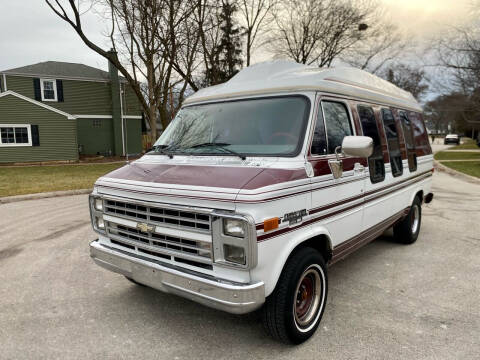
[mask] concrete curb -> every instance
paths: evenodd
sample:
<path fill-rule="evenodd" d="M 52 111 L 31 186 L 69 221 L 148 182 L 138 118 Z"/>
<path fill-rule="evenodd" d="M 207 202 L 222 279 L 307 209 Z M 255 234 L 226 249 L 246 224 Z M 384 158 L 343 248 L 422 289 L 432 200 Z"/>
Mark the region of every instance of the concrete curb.
<path fill-rule="evenodd" d="M 480 184 L 480 179 L 473 176 L 468 175 L 450 168 L 442 164 L 438 161 L 434 159 L 434 166 L 437 171 L 440 171 L 456 177 L 463 180 L 471 183 Z"/>
<path fill-rule="evenodd" d="M 4 197 L 0 197 L 0 204 L 3 204 L 15 202 L 30 200 L 40 199 L 56 197 L 68 196 L 84 194 L 88 194 L 92 192 L 92 189 L 79 189 L 77 190 L 71 190 L 61 191 L 47 192 L 31 194 L 20 195 Z"/>

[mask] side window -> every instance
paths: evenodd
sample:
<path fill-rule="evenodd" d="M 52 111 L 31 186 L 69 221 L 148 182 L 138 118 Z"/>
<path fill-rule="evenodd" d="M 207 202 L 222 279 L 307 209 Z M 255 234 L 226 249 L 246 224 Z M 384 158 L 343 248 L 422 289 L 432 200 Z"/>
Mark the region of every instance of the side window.
<path fill-rule="evenodd" d="M 395 122 L 392 111 L 389 109 L 382 109 L 382 117 L 385 133 L 386 134 L 388 147 L 392 173 L 394 177 L 403 175 L 403 164 L 401 155 L 400 146 L 397 130 Z"/>
<path fill-rule="evenodd" d="M 327 154 L 327 144 L 326 140 L 325 127 L 323 119 L 322 108 L 323 107 L 319 106 L 317 116 L 312 143 L 311 149 L 311 153 L 315 155 L 323 155 Z"/>
<path fill-rule="evenodd" d="M 416 171 L 417 167 L 417 162 L 412 128 L 411 123 L 405 111 L 399 111 L 400 120 L 402 124 L 403 131 L 406 145 L 409 168 L 410 172 Z"/>
<path fill-rule="evenodd" d="M 371 137 L 373 140 L 374 147 L 372 155 L 368 159 L 371 183 L 375 183 L 383 181 L 385 177 L 385 169 L 382 149 L 379 132 L 373 109 L 371 107 L 363 106 L 358 106 L 358 111 L 363 132 L 363 135 Z"/>
<path fill-rule="evenodd" d="M 352 135 L 353 133 L 346 106 L 342 103 L 330 101 L 322 101 L 322 106 L 327 136 L 327 154 L 335 154 L 335 147 L 341 146 L 343 139 L 346 136 Z"/>

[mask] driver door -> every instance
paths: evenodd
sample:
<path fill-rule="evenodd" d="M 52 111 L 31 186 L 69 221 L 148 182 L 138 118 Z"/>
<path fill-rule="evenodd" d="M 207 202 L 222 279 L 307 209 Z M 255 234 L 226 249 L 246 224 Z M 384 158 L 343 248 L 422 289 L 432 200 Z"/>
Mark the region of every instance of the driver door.
<path fill-rule="evenodd" d="M 311 180 L 312 208 L 310 212 L 318 221 L 314 222 L 314 226 L 325 226 L 330 234 L 333 248 L 352 239 L 361 232 L 363 211 L 363 199 L 366 159 L 343 156 L 339 156 L 343 163 L 343 175 L 335 180 L 328 163 L 329 159 L 336 159 L 335 148 L 341 144 L 345 136 L 355 135 L 356 133 L 348 102 L 341 99 L 322 97 L 317 100 L 314 129 L 312 137 L 310 150 L 307 158 L 313 168 L 313 176 Z"/>

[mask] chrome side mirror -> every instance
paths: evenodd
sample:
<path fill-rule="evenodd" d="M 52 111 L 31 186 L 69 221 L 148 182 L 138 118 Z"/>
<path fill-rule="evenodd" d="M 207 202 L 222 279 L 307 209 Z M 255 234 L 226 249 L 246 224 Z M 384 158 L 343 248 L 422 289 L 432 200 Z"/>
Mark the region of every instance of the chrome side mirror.
<path fill-rule="evenodd" d="M 373 152 L 373 140 L 371 137 L 363 136 L 345 136 L 342 142 L 342 150 L 345 155 L 355 157 L 368 158 Z"/>
<path fill-rule="evenodd" d="M 348 156 L 367 158 L 373 153 L 373 140 L 371 137 L 361 136 L 345 136 L 342 142 L 342 147 L 338 146 L 335 150 L 336 159 L 329 159 L 328 162 L 331 171 L 335 179 L 337 179 L 341 177 L 343 173 L 343 163 L 339 156 L 343 153 Z"/>
<path fill-rule="evenodd" d="M 335 148 L 335 151 L 336 159 L 329 159 L 328 162 L 329 166 L 334 178 L 337 179 L 341 177 L 343 173 L 343 162 L 340 158 L 339 156 L 340 156 L 342 152 L 342 148 L 339 146 Z"/>

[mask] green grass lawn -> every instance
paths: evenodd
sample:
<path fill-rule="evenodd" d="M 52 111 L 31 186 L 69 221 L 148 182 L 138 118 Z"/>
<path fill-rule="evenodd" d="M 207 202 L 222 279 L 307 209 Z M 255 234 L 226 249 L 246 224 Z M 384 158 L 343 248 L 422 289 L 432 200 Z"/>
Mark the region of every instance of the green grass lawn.
<path fill-rule="evenodd" d="M 97 178 L 111 171 L 124 165 L 123 163 L 116 163 L 114 164 L 99 164 L 77 165 L 41 166 L 17 167 L 0 167 L 0 197 L 43 192 L 64 190 L 85 189 L 92 187 Z"/>
<path fill-rule="evenodd" d="M 445 161 L 447 162 L 442 162 L 441 164 L 446 166 L 463 173 L 480 178 L 480 161 L 476 162 L 451 162 Z"/>
<path fill-rule="evenodd" d="M 457 160 L 476 159 L 480 159 L 480 152 L 452 152 L 447 150 L 436 153 L 435 156 L 434 156 L 436 160 Z"/>
<path fill-rule="evenodd" d="M 469 138 L 463 139 L 464 142 L 465 143 L 451 148 L 452 150 L 471 149 L 480 150 L 480 147 L 477 146 L 475 141 Z"/>

